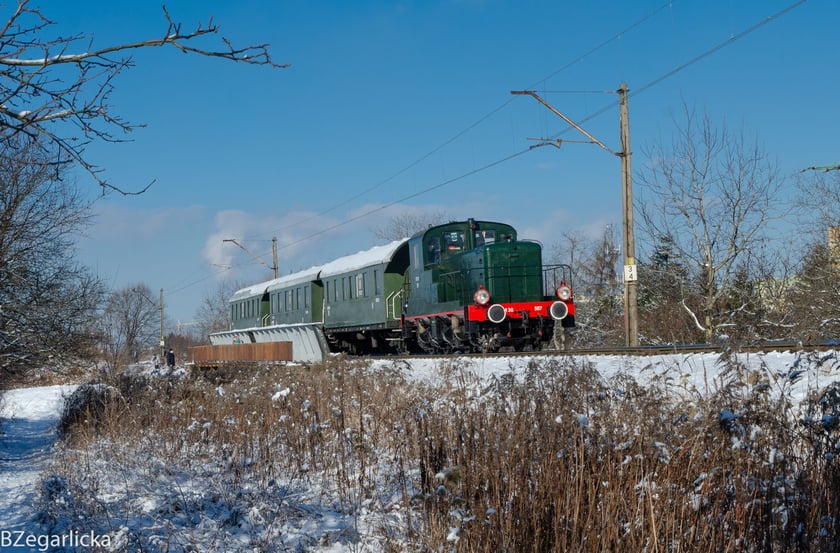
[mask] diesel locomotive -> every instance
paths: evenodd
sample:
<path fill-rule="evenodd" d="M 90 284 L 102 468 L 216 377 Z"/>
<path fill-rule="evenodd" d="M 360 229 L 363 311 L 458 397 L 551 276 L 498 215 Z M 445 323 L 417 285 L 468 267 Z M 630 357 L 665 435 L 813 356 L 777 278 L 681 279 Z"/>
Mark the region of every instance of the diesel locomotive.
<path fill-rule="evenodd" d="M 561 349 L 566 330 L 575 326 L 571 268 L 567 265 L 542 265 L 542 246 L 536 241 L 520 240 L 515 229 L 508 224 L 470 219 L 433 226 L 407 238 L 237 291 L 230 300 L 231 330 L 210 336 L 213 344 L 283 340 L 303 334 L 321 341 L 332 352 L 365 353 L 498 351 L 504 349 L 520 350 Z"/>

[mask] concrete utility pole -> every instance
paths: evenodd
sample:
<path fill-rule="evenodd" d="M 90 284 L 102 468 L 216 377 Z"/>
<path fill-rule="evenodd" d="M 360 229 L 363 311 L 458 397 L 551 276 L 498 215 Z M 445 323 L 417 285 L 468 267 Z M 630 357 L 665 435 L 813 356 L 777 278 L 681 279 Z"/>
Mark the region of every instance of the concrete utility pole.
<path fill-rule="evenodd" d="M 277 254 L 277 241 L 276 237 L 272 237 L 272 245 L 273 265 L 269 266 L 262 258 L 252 253 L 234 239 L 223 239 L 223 242 L 228 242 L 232 243 L 247 253 L 251 257 L 273 270 L 273 278 L 277 279 L 279 275 L 278 259 Z"/>
<path fill-rule="evenodd" d="M 633 216 L 632 185 L 630 156 L 629 113 L 627 99 L 628 87 L 622 82 L 618 90 L 620 107 L 620 132 L 622 148 L 620 152 L 613 151 L 597 139 L 532 91 L 510 91 L 516 95 L 530 95 L 586 137 L 589 141 L 621 159 L 623 239 L 624 251 L 624 278 L 625 346 L 638 346 L 637 282 L 637 273 L 635 259 L 635 246 Z M 542 139 L 545 145 L 549 144 L 559 146 L 563 141 Z"/>

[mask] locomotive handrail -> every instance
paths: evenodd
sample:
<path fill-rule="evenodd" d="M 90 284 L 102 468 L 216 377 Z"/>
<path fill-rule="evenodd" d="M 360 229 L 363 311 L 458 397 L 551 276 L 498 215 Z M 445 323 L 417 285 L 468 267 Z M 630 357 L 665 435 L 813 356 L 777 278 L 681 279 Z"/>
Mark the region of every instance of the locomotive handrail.
<path fill-rule="evenodd" d="M 563 281 L 570 286 L 573 286 L 571 266 L 566 264 L 543 265 L 543 274 L 544 286 L 547 291 L 553 290 Z M 557 273 L 559 272 L 559 279 Z"/>
<path fill-rule="evenodd" d="M 397 299 L 401 298 L 403 293 L 402 289 L 396 290 L 387 296 L 386 301 L 386 316 L 390 314 L 392 320 L 397 320 L 401 318 L 397 314 L 396 303 L 397 305 Z"/>

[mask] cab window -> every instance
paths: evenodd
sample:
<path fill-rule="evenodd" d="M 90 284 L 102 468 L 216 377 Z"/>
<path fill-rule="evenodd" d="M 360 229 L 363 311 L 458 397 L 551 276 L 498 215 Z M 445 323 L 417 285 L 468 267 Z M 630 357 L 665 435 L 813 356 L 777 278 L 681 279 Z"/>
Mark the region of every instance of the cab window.
<path fill-rule="evenodd" d="M 476 247 L 481 246 L 487 244 L 491 244 L 495 242 L 495 230 L 475 230 L 475 243 Z"/>
<path fill-rule="evenodd" d="M 444 233 L 444 237 L 445 249 L 448 251 L 460 251 L 464 249 L 464 231 L 452 231 Z"/>
<path fill-rule="evenodd" d="M 440 262 L 441 241 L 440 237 L 431 237 L 427 239 L 426 246 L 426 258 L 425 265 L 434 265 Z"/>

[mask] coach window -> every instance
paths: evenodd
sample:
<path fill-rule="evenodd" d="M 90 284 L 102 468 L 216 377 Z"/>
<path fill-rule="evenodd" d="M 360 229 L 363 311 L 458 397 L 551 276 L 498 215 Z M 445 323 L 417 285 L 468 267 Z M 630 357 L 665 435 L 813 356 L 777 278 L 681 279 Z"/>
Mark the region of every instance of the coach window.
<path fill-rule="evenodd" d="M 365 284 L 364 273 L 356 274 L 356 297 L 362 297 L 366 296 L 365 291 Z"/>
<path fill-rule="evenodd" d="M 379 272 L 378 270 L 374 270 L 373 272 L 374 288 L 374 295 L 378 296 L 379 295 L 381 294 L 381 290 Z"/>
<path fill-rule="evenodd" d="M 304 290 L 304 308 L 308 308 L 310 303 L 311 291 L 310 287 L 308 285 Z"/>
<path fill-rule="evenodd" d="M 300 308 L 300 293 L 301 289 L 300 288 L 296 288 L 295 293 L 295 310 L 299 310 Z"/>

